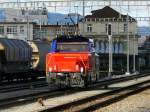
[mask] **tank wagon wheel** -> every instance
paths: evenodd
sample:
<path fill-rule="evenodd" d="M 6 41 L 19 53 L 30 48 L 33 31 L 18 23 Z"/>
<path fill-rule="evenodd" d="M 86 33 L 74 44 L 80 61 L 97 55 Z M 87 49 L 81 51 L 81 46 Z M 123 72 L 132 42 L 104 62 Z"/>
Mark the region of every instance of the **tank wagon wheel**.
<path fill-rule="evenodd" d="M 13 81 L 12 77 L 8 76 L 10 77 L 7 77 L 8 82 L 13 82 Z"/>
<path fill-rule="evenodd" d="M 0 77 L 0 83 L 2 80 L 1 75 Z"/>
<path fill-rule="evenodd" d="M 3 79 L 3 77 L 1 73 L 0 76 L 0 83 Z"/>
<path fill-rule="evenodd" d="M 31 76 L 31 80 L 33 81 L 37 80 L 37 77 L 35 76 Z"/>
<path fill-rule="evenodd" d="M 27 81 L 28 81 L 28 74 L 25 74 L 24 80 Z"/>

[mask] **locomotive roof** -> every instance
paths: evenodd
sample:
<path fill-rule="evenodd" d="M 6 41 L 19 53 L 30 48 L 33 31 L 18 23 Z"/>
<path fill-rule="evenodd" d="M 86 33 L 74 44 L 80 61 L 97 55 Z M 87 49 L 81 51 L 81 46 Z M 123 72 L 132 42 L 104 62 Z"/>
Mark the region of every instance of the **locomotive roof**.
<path fill-rule="evenodd" d="M 89 42 L 89 38 L 88 37 L 78 36 L 60 36 L 60 37 L 53 39 L 56 40 L 58 41 L 56 42 Z"/>

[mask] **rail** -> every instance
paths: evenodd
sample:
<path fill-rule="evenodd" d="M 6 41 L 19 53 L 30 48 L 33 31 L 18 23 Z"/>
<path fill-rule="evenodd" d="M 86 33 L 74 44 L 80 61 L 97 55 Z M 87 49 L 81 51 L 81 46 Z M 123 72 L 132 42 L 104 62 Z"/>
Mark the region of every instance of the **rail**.
<path fill-rule="evenodd" d="M 118 88 L 113 90 L 109 90 L 108 91 L 109 87 L 106 89 L 104 90 L 108 90 L 107 91 L 103 93 L 99 93 L 92 96 L 88 96 L 84 98 L 80 98 L 75 100 L 75 99 L 67 103 L 62 104 L 42 110 L 40 112 L 59 111 L 63 111 L 80 112 L 89 112 L 94 111 L 99 108 L 102 107 L 109 105 L 112 103 L 132 94 L 134 94 L 138 92 L 142 91 L 150 87 L 150 78 L 147 80 L 145 80 L 140 82 L 140 81 L 134 84 L 129 85 L 118 89 Z M 84 93 L 83 95 L 85 95 Z"/>
<path fill-rule="evenodd" d="M 121 78 L 120 76 L 120 78 L 105 80 L 95 83 L 94 83 L 91 85 L 86 89 L 71 89 L 71 90 L 70 92 L 70 88 L 66 90 L 67 89 L 61 89 L 61 90 L 59 89 L 54 87 L 48 90 L 32 94 L 24 95 L 16 97 L 8 98 L 1 100 L 0 101 L 0 110 L 7 109 L 5 108 L 10 108 L 16 106 L 20 106 L 28 103 L 29 104 L 34 102 L 37 101 L 38 98 L 41 97 L 44 99 L 48 99 L 53 97 L 64 96 L 65 94 L 70 95 L 68 94 L 73 94 L 83 91 L 91 89 L 93 89 L 93 87 L 102 87 L 106 85 L 110 85 L 116 83 L 125 81 L 137 79 L 139 78 L 139 79 L 143 77 L 149 76 L 150 74 L 140 74 L 136 75 L 128 76 Z M 24 100 L 21 100 L 22 99 Z"/>

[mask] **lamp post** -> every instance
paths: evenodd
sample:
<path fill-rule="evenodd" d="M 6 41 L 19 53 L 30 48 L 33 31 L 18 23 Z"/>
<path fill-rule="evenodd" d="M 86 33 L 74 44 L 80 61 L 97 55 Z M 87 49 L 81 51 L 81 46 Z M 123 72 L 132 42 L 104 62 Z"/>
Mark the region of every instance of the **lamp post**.
<path fill-rule="evenodd" d="M 127 13 L 127 18 L 126 22 L 127 26 L 126 30 L 127 36 L 127 70 L 126 75 L 130 75 L 129 66 L 130 66 L 129 63 L 129 15 Z"/>
<path fill-rule="evenodd" d="M 135 36 L 137 35 L 134 35 L 134 40 L 133 38 L 134 42 L 134 48 L 133 61 L 133 72 L 136 73 L 136 69 L 135 65 L 136 63 L 135 64 L 136 59 L 135 48 L 136 47 L 135 42 Z"/>
<path fill-rule="evenodd" d="M 26 17 L 27 21 L 26 19 L 27 25 L 27 40 L 31 40 L 30 37 L 30 36 L 29 32 L 30 34 L 29 29 L 29 11 L 27 7 L 26 12 Z"/>
<path fill-rule="evenodd" d="M 112 70 L 113 72 L 112 68 L 113 64 L 112 66 L 112 24 L 110 22 L 107 26 L 107 33 L 109 41 L 109 67 L 108 78 L 112 77 L 111 76 Z"/>
<path fill-rule="evenodd" d="M 84 32 L 85 29 L 84 27 L 85 21 L 85 0 L 82 1 L 83 3 L 82 2 L 83 6 L 83 36 L 84 34 L 85 30 Z"/>

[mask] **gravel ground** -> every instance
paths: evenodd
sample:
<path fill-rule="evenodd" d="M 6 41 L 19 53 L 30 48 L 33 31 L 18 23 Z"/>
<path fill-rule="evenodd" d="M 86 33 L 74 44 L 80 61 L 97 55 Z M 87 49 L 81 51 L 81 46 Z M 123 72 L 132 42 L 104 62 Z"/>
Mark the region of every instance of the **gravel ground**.
<path fill-rule="evenodd" d="M 96 110 L 95 112 L 150 112 L 150 89 L 149 89 L 147 90 L 146 90 L 138 94 L 130 96 L 121 101 L 115 103 L 106 107 Z"/>

